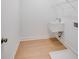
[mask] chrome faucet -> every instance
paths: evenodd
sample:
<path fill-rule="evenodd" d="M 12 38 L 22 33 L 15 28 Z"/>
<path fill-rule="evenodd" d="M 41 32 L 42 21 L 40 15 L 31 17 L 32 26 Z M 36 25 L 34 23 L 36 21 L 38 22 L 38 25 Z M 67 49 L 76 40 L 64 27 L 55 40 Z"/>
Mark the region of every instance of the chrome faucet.
<path fill-rule="evenodd" d="M 61 22 L 61 18 L 56 18 L 56 20 L 59 20 L 57 21 Z"/>

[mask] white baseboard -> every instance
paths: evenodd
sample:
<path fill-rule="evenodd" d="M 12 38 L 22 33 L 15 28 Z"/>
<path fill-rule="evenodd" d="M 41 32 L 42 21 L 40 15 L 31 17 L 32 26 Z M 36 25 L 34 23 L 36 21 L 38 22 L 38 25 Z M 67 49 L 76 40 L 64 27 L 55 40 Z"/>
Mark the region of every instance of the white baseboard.
<path fill-rule="evenodd" d="M 20 39 L 22 41 L 34 40 L 44 39 L 48 39 L 50 37 L 47 35 L 39 35 L 41 36 L 36 35 L 34 36 L 21 36 Z"/>
<path fill-rule="evenodd" d="M 18 40 L 16 44 L 16 45 L 13 55 L 13 59 L 14 59 L 19 46 L 20 42 L 20 40 Z"/>
<path fill-rule="evenodd" d="M 27 38 L 20 41 L 26 41 L 37 40 L 47 40 L 45 39 L 37 39 Z"/>

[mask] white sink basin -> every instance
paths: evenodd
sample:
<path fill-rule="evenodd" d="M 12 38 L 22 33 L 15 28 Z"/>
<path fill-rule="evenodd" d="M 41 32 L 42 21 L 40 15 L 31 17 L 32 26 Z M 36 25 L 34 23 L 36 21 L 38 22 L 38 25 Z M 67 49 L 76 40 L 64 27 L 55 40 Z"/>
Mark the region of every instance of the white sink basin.
<path fill-rule="evenodd" d="M 64 23 L 62 22 L 50 22 L 48 25 L 50 31 L 55 32 L 59 32 L 64 31 Z"/>

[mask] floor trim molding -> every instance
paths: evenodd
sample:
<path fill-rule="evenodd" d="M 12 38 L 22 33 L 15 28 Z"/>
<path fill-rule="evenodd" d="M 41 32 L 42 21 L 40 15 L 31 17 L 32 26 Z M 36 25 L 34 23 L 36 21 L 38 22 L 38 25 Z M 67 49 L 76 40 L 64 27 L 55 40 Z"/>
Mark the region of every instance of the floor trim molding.
<path fill-rule="evenodd" d="M 16 46 L 15 50 L 13 54 L 13 59 L 15 59 L 15 56 L 19 46 L 20 42 L 20 40 L 18 40 Z"/>
<path fill-rule="evenodd" d="M 45 35 L 34 35 L 32 36 L 21 36 L 20 39 L 22 41 L 34 40 L 46 39 L 47 39 L 51 36 Z"/>

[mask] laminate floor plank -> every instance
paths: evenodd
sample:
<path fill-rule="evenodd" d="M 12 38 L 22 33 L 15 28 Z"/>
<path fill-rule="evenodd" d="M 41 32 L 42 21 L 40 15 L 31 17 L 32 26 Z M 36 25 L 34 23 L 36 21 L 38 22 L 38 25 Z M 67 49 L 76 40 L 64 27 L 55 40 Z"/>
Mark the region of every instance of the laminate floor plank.
<path fill-rule="evenodd" d="M 42 40 L 37 40 L 25 41 L 21 41 L 15 56 L 15 59 L 50 59 L 49 54 L 50 51 L 53 51 L 65 49 L 66 48 L 62 45 L 64 44 L 62 44 L 55 38 L 52 38 L 48 39 L 42 39 L 44 40 L 40 39 Z"/>

